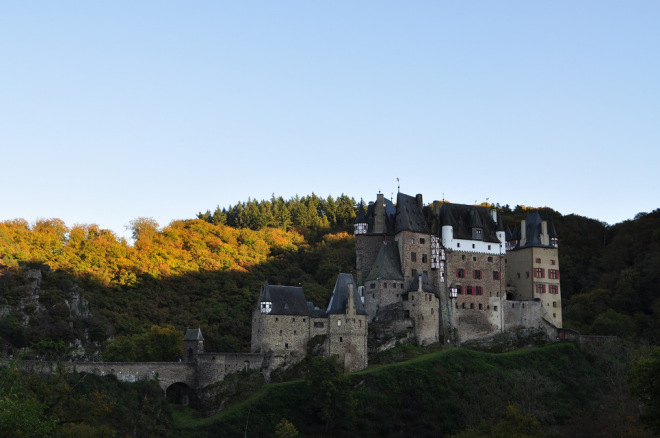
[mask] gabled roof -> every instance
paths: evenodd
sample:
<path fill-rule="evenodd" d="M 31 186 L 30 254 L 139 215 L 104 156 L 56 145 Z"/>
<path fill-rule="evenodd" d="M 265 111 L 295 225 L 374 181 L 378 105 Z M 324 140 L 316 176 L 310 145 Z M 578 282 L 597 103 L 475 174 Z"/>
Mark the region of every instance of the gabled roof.
<path fill-rule="evenodd" d="M 410 196 L 402 193 L 398 193 L 396 211 L 396 221 L 395 232 L 398 233 L 402 231 L 410 231 L 429 234 L 430 230 L 423 212 L 423 207 L 421 204 L 421 195 L 418 195 L 419 198 Z"/>
<path fill-rule="evenodd" d="M 429 280 L 426 274 L 422 273 L 417 273 L 413 279 L 407 291 L 408 292 L 412 292 L 420 290 L 420 282 L 421 280 L 422 291 L 432 293 L 436 293 L 435 289 L 434 289 Z"/>
<path fill-rule="evenodd" d="M 384 234 L 393 235 L 396 211 L 395 205 L 380 192 L 377 196 L 377 201 L 369 204 L 366 213 L 366 221 L 368 225 L 368 234 Z"/>
<path fill-rule="evenodd" d="M 369 281 L 377 279 L 396 280 L 403 280 L 404 278 L 401 272 L 400 258 L 397 244 L 392 242 L 383 242 L 375 261 L 364 281 Z"/>
<path fill-rule="evenodd" d="M 187 329 L 183 340 L 186 341 L 203 341 L 204 339 L 202 335 L 200 327 L 196 329 Z"/>
<path fill-rule="evenodd" d="M 483 229 L 483 241 L 495 243 L 501 243 L 497 237 L 498 226 L 493 219 L 487 207 L 461 204 L 445 203 L 440 208 L 440 212 L 432 217 L 433 222 L 441 221 L 441 224 L 434 223 L 433 229 L 441 229 L 442 226 L 452 226 L 453 230 L 453 237 L 457 239 L 472 240 L 472 234 L 471 229 L 475 227 Z"/>
<path fill-rule="evenodd" d="M 349 299 L 353 300 L 353 304 L 356 312 L 356 314 L 367 315 L 363 304 L 359 296 L 357 288 L 352 275 L 347 273 L 339 273 L 330 302 L 327 309 L 327 314 L 341 314 L 345 313 Z"/>
<path fill-rule="evenodd" d="M 285 315 L 307 315 L 310 313 L 302 287 L 269 285 L 267 282 L 263 287 L 261 295 L 260 302 L 269 301 L 273 304 L 270 314 Z"/>
<path fill-rule="evenodd" d="M 542 220 L 540 215 L 536 212 L 528 215 L 525 221 L 525 235 L 526 241 L 523 247 L 539 246 L 543 246 L 541 240 L 542 224 Z"/>

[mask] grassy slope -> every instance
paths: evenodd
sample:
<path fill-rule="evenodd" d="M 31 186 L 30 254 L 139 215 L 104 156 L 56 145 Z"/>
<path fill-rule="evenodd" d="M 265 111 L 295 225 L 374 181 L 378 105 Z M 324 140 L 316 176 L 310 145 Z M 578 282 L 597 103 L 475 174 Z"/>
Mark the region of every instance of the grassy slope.
<path fill-rule="evenodd" d="M 326 436 L 446 436 L 483 421 L 495 421 L 509 402 L 518 404 L 524 413 L 534 415 L 548 426 L 562 423 L 570 418 L 590 411 L 600 379 L 600 373 L 573 344 L 561 343 L 502 354 L 491 354 L 457 348 L 436 352 L 396 364 L 375 366 L 350 376 L 354 396 L 357 402 L 357 416 L 348 420 L 349 426 L 329 431 Z M 299 381 L 268 385 L 244 402 L 234 405 L 210 418 L 196 419 L 191 416 L 191 411 L 178 411 L 175 415 L 177 435 L 193 437 L 220 436 L 244 436 L 248 416 L 247 436 L 272 436 L 277 423 L 284 417 L 296 425 L 302 436 L 323 436 L 325 433 L 308 401 L 309 395 L 305 382 Z"/>

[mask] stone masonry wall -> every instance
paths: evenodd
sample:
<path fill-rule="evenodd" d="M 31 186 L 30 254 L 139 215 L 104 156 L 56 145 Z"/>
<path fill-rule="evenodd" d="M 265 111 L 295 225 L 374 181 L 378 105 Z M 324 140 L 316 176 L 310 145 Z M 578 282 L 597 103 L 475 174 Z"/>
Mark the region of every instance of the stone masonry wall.
<path fill-rule="evenodd" d="M 408 300 L 403 302 L 404 309 L 409 311 L 409 315 L 414 324 L 414 331 L 417 345 L 425 346 L 439 341 L 439 329 L 440 325 L 439 304 L 439 300 L 435 294 L 422 291 L 408 292 Z"/>
<path fill-rule="evenodd" d="M 360 370 L 366 368 L 367 364 L 367 319 L 366 315 L 355 315 L 331 314 L 328 319 L 329 323 L 327 346 L 328 355 L 338 355 L 346 370 L 351 372 Z"/>
<path fill-rule="evenodd" d="M 220 381 L 224 379 L 226 375 L 246 370 L 260 370 L 263 362 L 263 355 L 259 354 L 240 353 L 236 354 L 230 353 L 204 353 L 197 356 L 197 379 L 196 386 L 201 388 Z"/>

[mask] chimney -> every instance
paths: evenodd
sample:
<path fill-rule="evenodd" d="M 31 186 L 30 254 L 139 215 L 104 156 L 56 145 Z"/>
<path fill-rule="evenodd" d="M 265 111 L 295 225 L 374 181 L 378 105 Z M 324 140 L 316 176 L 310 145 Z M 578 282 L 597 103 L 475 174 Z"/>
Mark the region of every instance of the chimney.
<path fill-rule="evenodd" d="M 423 199 L 422 194 L 417 194 L 416 196 L 416 200 L 419 207 L 421 210 L 423 207 Z"/>

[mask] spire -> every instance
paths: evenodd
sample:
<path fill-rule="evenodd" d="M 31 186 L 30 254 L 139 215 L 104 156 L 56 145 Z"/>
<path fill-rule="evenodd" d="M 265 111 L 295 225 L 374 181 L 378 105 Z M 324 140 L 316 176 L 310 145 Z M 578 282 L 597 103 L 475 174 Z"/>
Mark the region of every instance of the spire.
<path fill-rule="evenodd" d="M 501 217 L 501 214 L 498 214 L 497 225 L 496 231 L 505 231 Z"/>
<path fill-rule="evenodd" d="M 358 213 L 356 219 L 354 223 L 354 235 L 363 234 L 367 234 L 368 229 L 368 225 L 364 209 L 364 203 L 361 198 L 360 204 L 358 208 Z"/>

